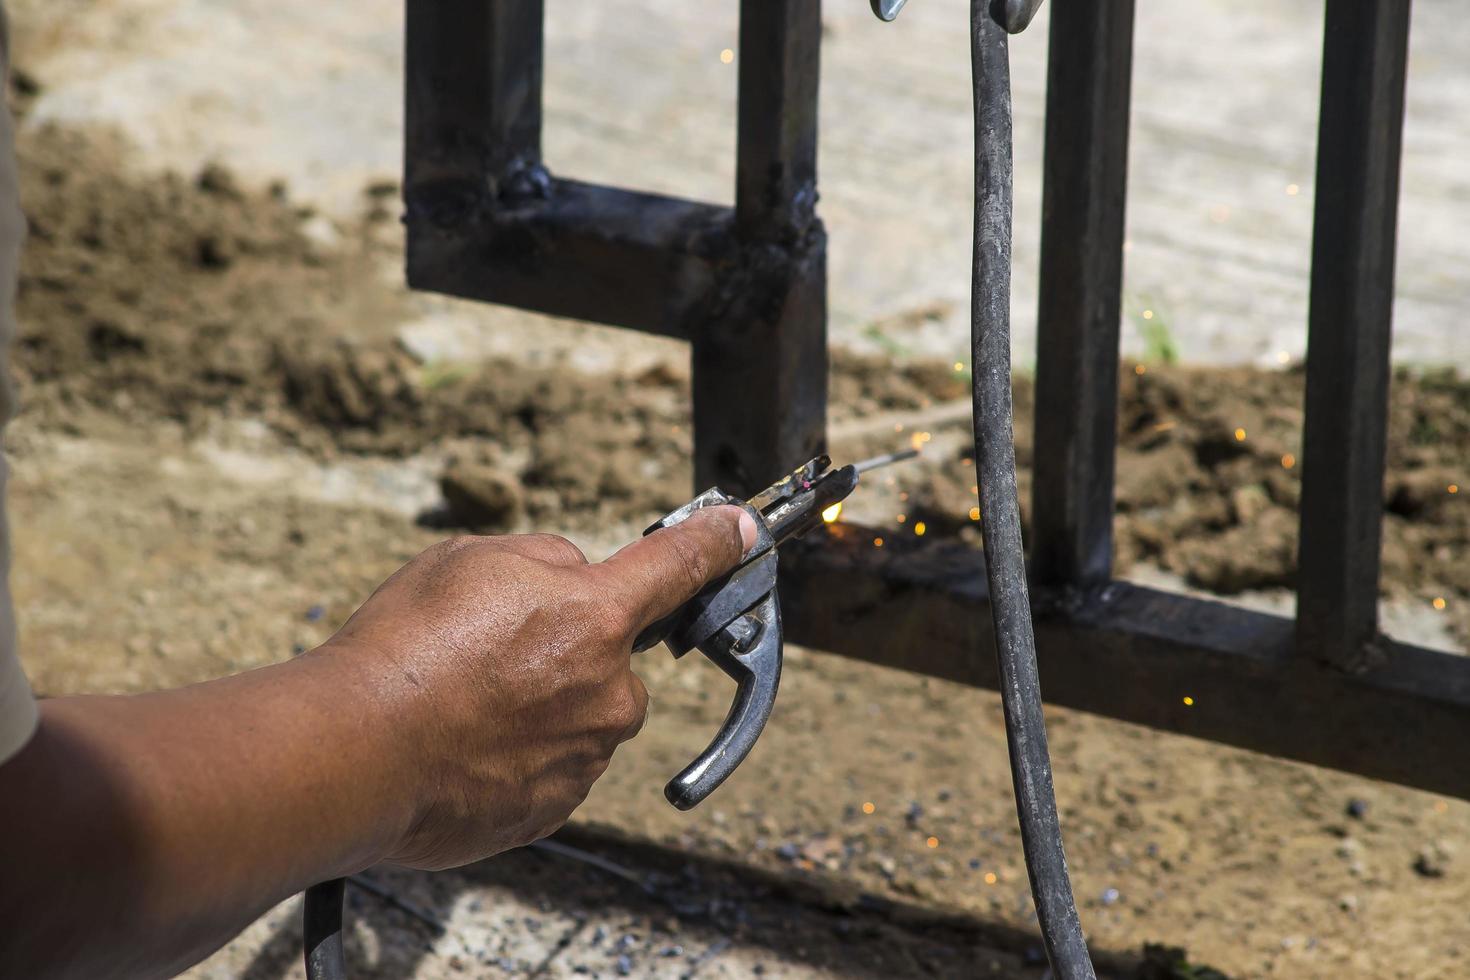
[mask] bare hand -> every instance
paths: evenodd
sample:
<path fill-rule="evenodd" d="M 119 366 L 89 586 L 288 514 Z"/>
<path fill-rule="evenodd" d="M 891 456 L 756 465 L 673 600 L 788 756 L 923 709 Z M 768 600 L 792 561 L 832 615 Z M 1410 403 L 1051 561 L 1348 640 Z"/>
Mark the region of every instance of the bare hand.
<path fill-rule="evenodd" d="M 383 724 L 401 730 L 405 756 L 395 762 L 409 775 L 418 799 L 414 819 L 387 860 L 429 870 L 457 866 L 543 837 L 561 826 L 606 769 L 616 746 L 637 734 L 644 721 L 649 695 L 629 664 L 633 639 L 643 628 L 671 612 L 711 580 L 733 568 L 756 537 L 753 522 L 735 507 L 720 507 L 699 512 L 682 524 L 642 538 L 603 563 L 590 564 L 573 543 L 551 535 L 455 538 L 430 548 L 392 575 L 315 656 L 348 658 L 385 678 Z"/>

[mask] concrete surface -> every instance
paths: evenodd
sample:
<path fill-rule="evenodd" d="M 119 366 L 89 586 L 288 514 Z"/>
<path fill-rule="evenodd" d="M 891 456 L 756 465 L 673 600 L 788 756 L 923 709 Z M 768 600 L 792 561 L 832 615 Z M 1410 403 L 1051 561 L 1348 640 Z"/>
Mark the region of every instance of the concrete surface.
<path fill-rule="evenodd" d="M 1040 978 L 1046 969 L 1038 946 L 1019 933 L 953 917 L 944 919 L 870 898 L 850 904 L 812 899 L 817 892 L 806 875 L 795 873 L 795 885 L 735 875 L 719 862 L 652 855 L 599 840 L 592 851 L 557 843 L 510 853 L 463 869 L 431 875 L 378 867 L 364 876 L 373 893 L 349 884 L 346 950 L 351 976 L 362 978 L 543 977 L 633 977 L 663 980 L 741 980 L 752 977 L 812 980 L 884 980 L 897 976 L 1021 978 Z M 292 899 L 271 910 L 229 947 L 185 974 L 194 980 L 296 980 L 303 977 L 300 931 L 301 899 Z M 1106 977 L 1113 962 L 1105 953 L 1100 963 Z"/>

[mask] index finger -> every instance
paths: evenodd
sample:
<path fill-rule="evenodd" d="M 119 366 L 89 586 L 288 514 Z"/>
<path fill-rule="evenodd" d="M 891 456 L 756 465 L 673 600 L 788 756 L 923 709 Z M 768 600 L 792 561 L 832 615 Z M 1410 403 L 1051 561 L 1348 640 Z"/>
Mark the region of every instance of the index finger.
<path fill-rule="evenodd" d="M 622 599 L 637 632 L 674 611 L 709 583 L 737 566 L 745 552 L 756 543 L 756 528 L 753 518 L 739 507 L 726 505 L 701 509 L 679 524 L 656 531 L 624 547 L 597 567 L 610 579 L 612 593 Z"/>

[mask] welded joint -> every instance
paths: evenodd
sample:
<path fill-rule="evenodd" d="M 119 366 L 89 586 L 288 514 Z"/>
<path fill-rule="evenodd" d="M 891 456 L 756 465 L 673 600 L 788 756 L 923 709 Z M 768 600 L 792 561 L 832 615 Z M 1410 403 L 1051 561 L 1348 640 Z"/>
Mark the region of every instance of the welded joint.
<path fill-rule="evenodd" d="M 1389 664 L 1391 640 L 1380 631 L 1375 630 L 1372 635 L 1353 646 L 1352 651 L 1347 657 L 1333 656 L 1328 653 L 1330 643 L 1316 642 L 1310 653 L 1315 661 L 1337 672 L 1350 676 L 1365 676 Z"/>
<path fill-rule="evenodd" d="M 818 263 L 825 257 L 826 231 L 820 219 L 813 214 L 803 233 L 791 242 L 751 241 L 732 236 L 724 253 L 713 260 L 716 273 L 712 287 L 701 302 L 692 307 L 688 320 L 687 336 L 698 337 L 701 329 L 712 324 L 747 323 L 757 320 L 775 325 L 780 317 L 781 308 L 794 283 L 812 273 L 814 260 Z"/>
<path fill-rule="evenodd" d="M 780 194 L 779 164 L 773 164 L 771 179 L 767 181 L 768 188 L 763 215 L 741 236 L 753 241 L 765 230 L 775 232 L 771 237 L 762 239 L 795 246 L 800 244 L 810 233 L 812 225 L 819 222 L 816 212 L 816 205 L 819 197 L 815 179 L 804 180 L 789 196 Z"/>
<path fill-rule="evenodd" d="M 1089 618 L 1102 614 L 1125 598 L 1135 588 L 1126 582 L 1109 581 L 1094 585 L 1038 586 L 1033 582 L 1029 588 L 1033 615 L 1036 620 L 1050 620 L 1063 619 L 1073 622 L 1083 622 Z"/>
<path fill-rule="evenodd" d="M 493 219 L 496 212 L 503 210 L 523 211 L 553 196 L 553 180 L 549 171 L 539 159 L 524 155 L 515 159 L 499 174 L 487 174 L 478 178 L 443 178 L 411 184 L 404 189 L 405 222 L 410 226 L 426 225 L 445 230 Z"/>

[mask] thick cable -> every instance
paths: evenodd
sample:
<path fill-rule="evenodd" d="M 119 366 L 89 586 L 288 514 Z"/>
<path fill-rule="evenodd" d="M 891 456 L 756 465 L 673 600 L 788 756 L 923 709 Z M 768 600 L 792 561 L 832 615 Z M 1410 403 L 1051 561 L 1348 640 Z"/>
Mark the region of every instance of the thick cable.
<path fill-rule="evenodd" d="M 971 0 L 971 40 L 974 111 L 975 208 L 972 277 L 972 367 L 976 466 L 989 594 L 1014 790 L 1029 879 L 1044 945 L 1057 980 L 1096 980 L 1072 894 L 1057 812 L 1044 721 L 1020 525 L 1014 451 L 1009 317 L 1012 221 L 1012 122 L 1007 33 L 991 16 L 992 0 Z"/>
<path fill-rule="evenodd" d="M 303 910 L 305 969 L 308 980 L 346 980 L 347 976 L 343 948 L 343 922 L 346 878 L 337 878 L 308 888 L 305 894 Z"/>

